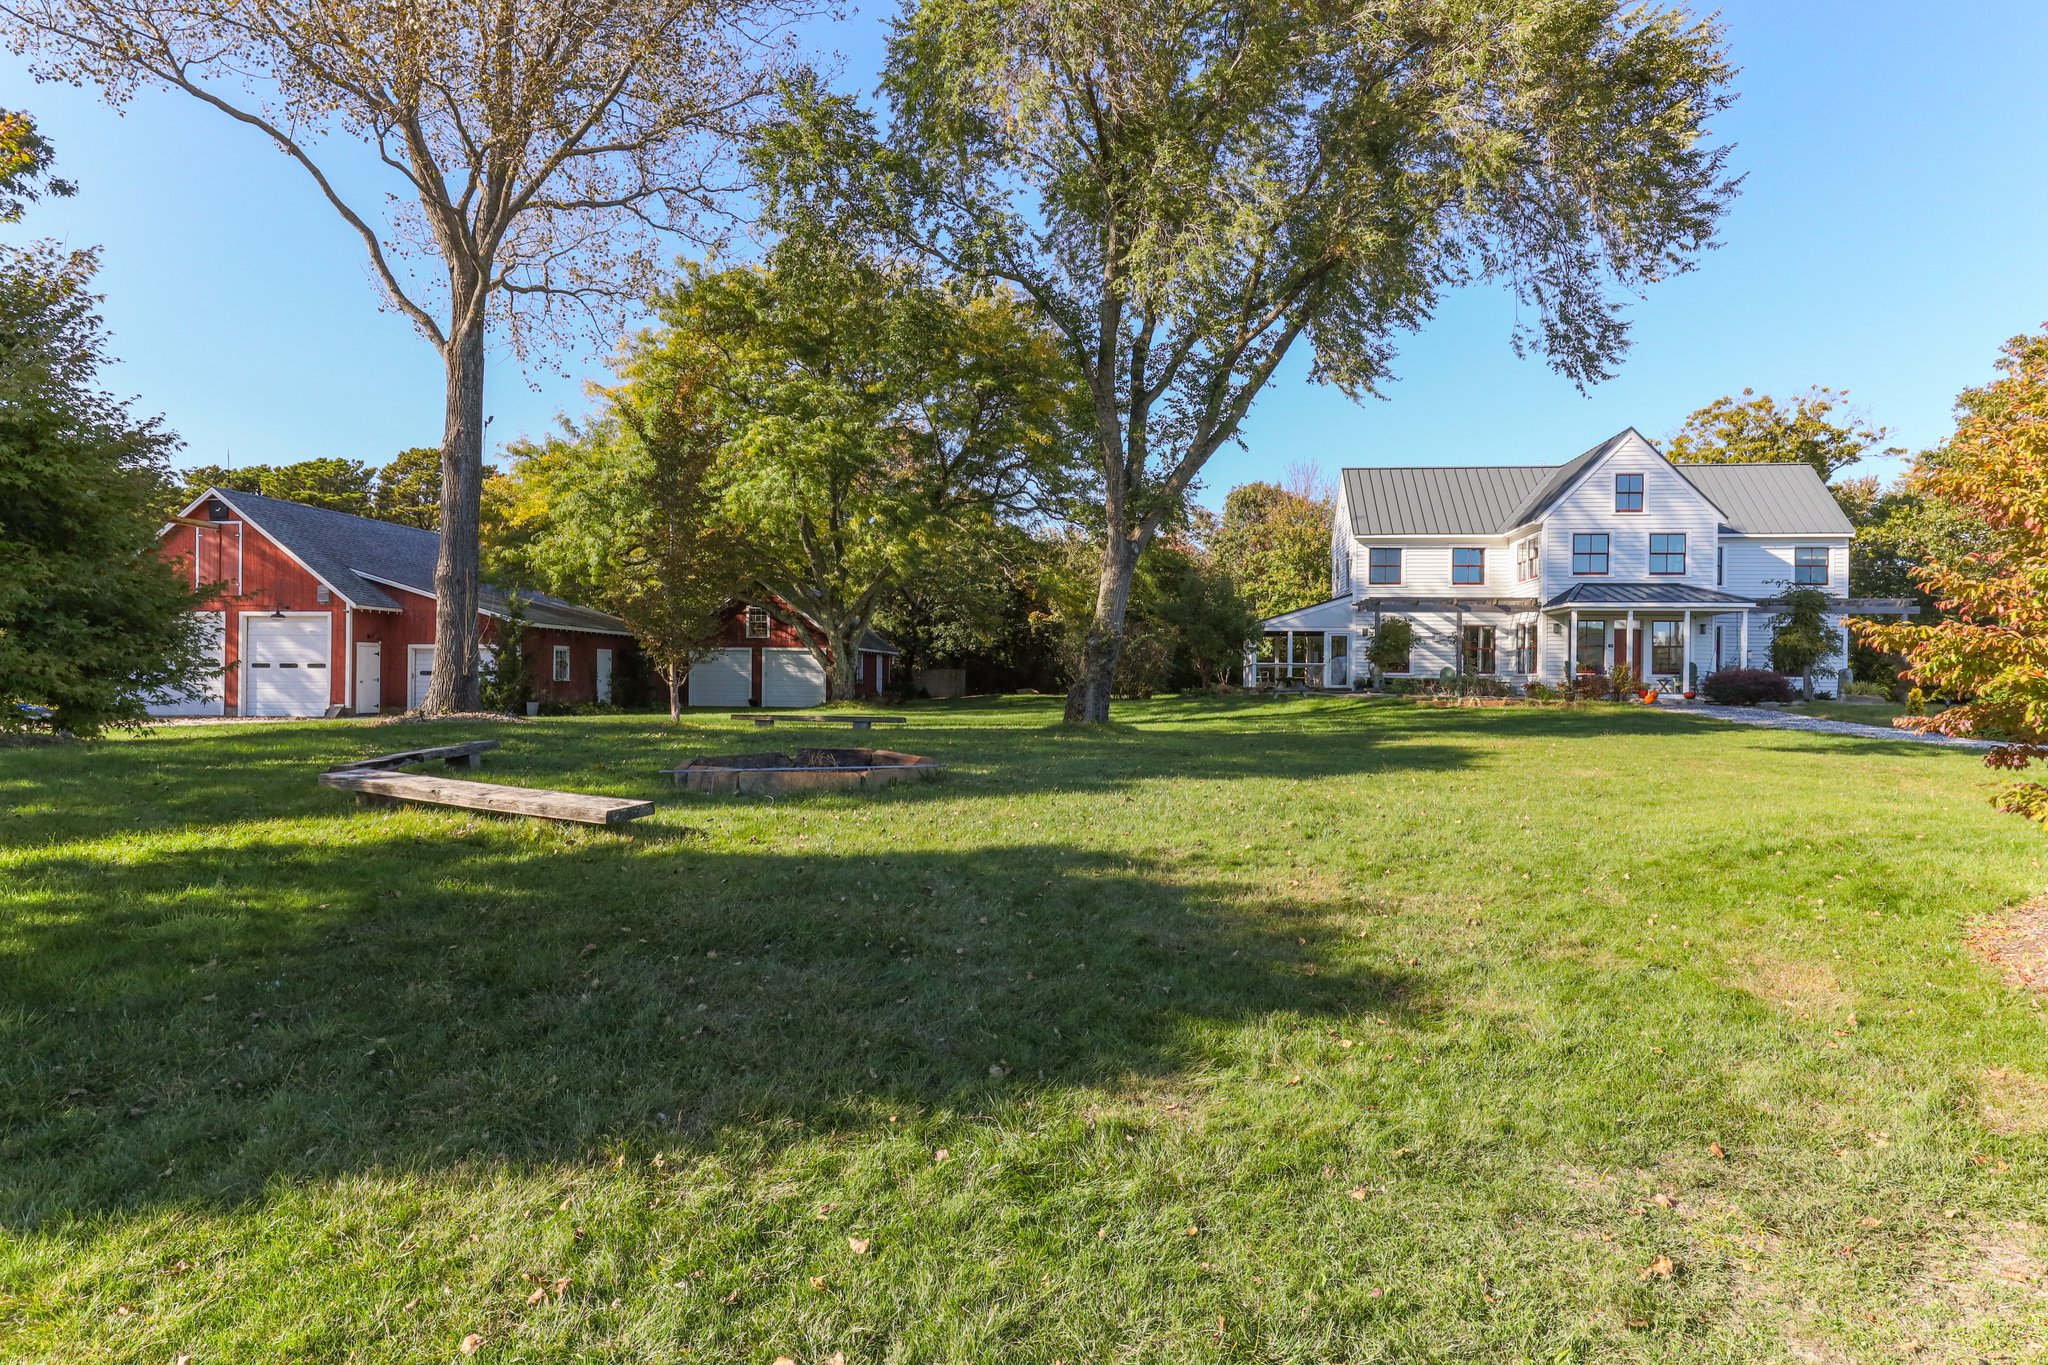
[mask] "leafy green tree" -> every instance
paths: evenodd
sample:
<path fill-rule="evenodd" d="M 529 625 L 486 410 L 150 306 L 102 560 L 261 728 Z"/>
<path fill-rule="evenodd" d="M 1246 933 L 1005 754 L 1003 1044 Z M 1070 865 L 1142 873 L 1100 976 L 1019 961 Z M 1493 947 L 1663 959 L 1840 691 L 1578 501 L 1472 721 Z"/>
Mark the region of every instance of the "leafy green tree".
<path fill-rule="evenodd" d="M 509 595 L 507 616 L 497 622 L 494 654 L 486 671 L 482 700 L 487 709 L 517 714 L 531 698 L 533 675 L 526 644 L 528 626 L 522 598 L 516 592 Z"/>
<path fill-rule="evenodd" d="M 1259 481 L 1234 488 L 1226 495 L 1220 528 L 1211 543 L 1217 555 L 1230 569 L 1261 619 L 1325 599 L 1331 595 L 1330 553 L 1334 496 L 1328 486 L 1318 487 L 1312 470 L 1297 471 L 1286 486 Z"/>
<path fill-rule="evenodd" d="M 1916 570 L 1921 586 L 1941 603 L 1944 615 L 1936 621 L 1863 627 L 1876 645 L 1905 653 L 1911 676 L 1921 689 L 1962 699 L 1960 704 L 1933 715 L 1908 716 L 1901 725 L 1950 735 L 2001 734 L 2008 740 L 1985 755 L 1990 767 L 2017 774 L 2048 755 L 2048 330 L 2008 341 L 1993 383 L 1965 393 L 1957 404 L 1958 424 L 1950 440 L 1917 458 L 1908 486 L 1978 524 L 1979 538 L 1972 549 L 1954 543 L 1939 548 Z M 1996 797 L 2000 808 L 2048 825 L 2048 784 L 2016 780 L 2003 786 Z"/>
<path fill-rule="evenodd" d="M 678 390 L 706 354 L 716 355 L 717 409 L 725 440 L 719 473 L 724 517 L 744 529 L 755 600 L 774 611 L 785 601 L 815 623 L 824 639 L 811 645 L 828 671 L 828 695 L 837 700 L 855 696 L 858 646 L 888 590 L 949 556 L 962 538 L 985 534 L 997 515 L 1026 506 L 1061 478 L 1072 453 L 1069 418 L 1074 389 L 1059 349 L 1005 293 L 956 290 L 821 233 L 798 230 L 779 243 L 762 268 L 695 270 L 655 302 L 661 325 L 629 347 L 625 385 L 637 405 Z"/>
<path fill-rule="evenodd" d="M 184 575 L 157 552 L 166 454 L 177 444 L 155 419 L 139 420 L 93 384 L 105 357 L 104 335 L 90 288 L 96 256 L 39 245 L 0 247 L 0 731 L 46 724 L 82 737 L 143 724 L 148 693 L 181 692 L 200 683 L 206 668 L 195 597 Z M 50 158 L 21 115 L 8 115 L 4 129 L 15 145 L 38 149 L 28 158 L 0 149 L 0 205 L 12 216 L 37 193 Z"/>
<path fill-rule="evenodd" d="M 1150 550 L 1139 573 L 1145 590 L 1146 615 L 1156 622 L 1171 641 L 1174 683 L 1192 682 L 1204 687 L 1215 687 L 1242 666 L 1248 644 L 1257 637 L 1262 613 L 1240 590 L 1236 577 L 1215 552 L 1162 541 Z"/>
<path fill-rule="evenodd" d="M 851 101 L 814 101 L 777 136 L 784 159 L 811 164 L 779 188 L 886 220 L 909 250 L 1022 290 L 1057 332 L 1088 387 L 1099 541 L 1093 613 L 1067 712 L 1074 721 L 1104 721 L 1138 561 L 1299 340 L 1314 348 L 1314 376 L 1359 396 L 1383 381 L 1398 335 L 1423 323 L 1446 288 L 1483 278 L 1508 282 L 1534 321 L 1515 338 L 1582 383 L 1610 374 L 1627 345 L 1617 299 L 1691 267 L 1736 188 L 1706 125 L 1731 99 L 1722 26 L 1675 8 L 1558 0 L 1379 0 L 1365 7 L 1235 0 L 1197 6 L 1106 0 L 916 0 L 893 33 L 885 81 L 887 132 Z"/>
<path fill-rule="evenodd" d="M 30 57 L 35 76 L 97 87 L 117 107 L 142 87 L 181 91 L 261 136 L 306 172 L 317 191 L 361 241 L 383 298 L 437 350 L 445 378 L 442 517 L 436 571 L 436 661 L 424 708 L 433 715 L 475 709 L 481 692 L 478 617 L 486 340 L 496 331 L 522 355 L 608 314 L 615 321 L 646 297 L 674 234 L 702 237 L 703 216 L 733 180 L 732 159 L 788 50 L 772 36 L 797 6 L 778 0 L 493 0 L 488 4 L 343 0 L 0 0 L 0 40 Z"/>
<path fill-rule="evenodd" d="M 897 583 L 879 603 L 874 626 L 902 650 L 896 672 L 898 686 L 909 693 L 919 672 L 928 668 L 961 668 L 967 672 L 970 688 L 977 691 L 1048 690 L 1062 685 L 1059 631 L 1046 581 L 1060 569 L 1049 539 L 1000 520 L 985 527 L 983 533 L 959 538 L 950 554 Z"/>
<path fill-rule="evenodd" d="M 1366 650 L 1366 659 L 1380 673 L 1405 669 L 1411 659 L 1415 641 L 1413 625 L 1407 619 L 1398 616 L 1381 618 L 1371 635 Z"/>
<path fill-rule="evenodd" d="M 32 118 L 23 112 L 0 109 L 0 224 L 19 223 L 29 205 L 46 194 L 55 197 L 69 197 L 77 192 L 74 183 L 50 175 L 55 149 L 38 131 Z"/>
<path fill-rule="evenodd" d="M 371 467 L 361 462 L 335 457 L 322 457 L 269 468 L 261 477 L 259 491 L 266 496 L 364 517 L 374 515 L 372 491 L 376 475 Z"/>
<path fill-rule="evenodd" d="M 1831 600 L 1824 591 L 1809 587 L 1789 589 L 1783 596 L 1781 611 L 1770 621 L 1774 632 L 1771 648 L 1773 666 L 1782 673 L 1802 676 L 1803 697 L 1812 699 L 1816 675 L 1836 672 L 1826 662 L 1843 654 L 1844 636 L 1826 619 Z"/>
<path fill-rule="evenodd" d="M 1877 449 L 1889 434 L 1885 428 L 1871 426 L 1846 405 L 1847 392 L 1817 386 L 1785 403 L 1745 388 L 1740 398 L 1725 396 L 1692 413 L 1667 445 L 1666 454 L 1677 463 L 1806 463 L 1815 469 L 1824 482 L 1833 483 L 1837 475 L 1869 454 L 1903 455 L 1902 448 Z"/>
<path fill-rule="evenodd" d="M 373 515 L 378 519 L 433 530 L 439 527 L 441 484 L 440 451 L 432 447 L 414 447 L 406 450 L 376 472 L 372 494 Z"/>

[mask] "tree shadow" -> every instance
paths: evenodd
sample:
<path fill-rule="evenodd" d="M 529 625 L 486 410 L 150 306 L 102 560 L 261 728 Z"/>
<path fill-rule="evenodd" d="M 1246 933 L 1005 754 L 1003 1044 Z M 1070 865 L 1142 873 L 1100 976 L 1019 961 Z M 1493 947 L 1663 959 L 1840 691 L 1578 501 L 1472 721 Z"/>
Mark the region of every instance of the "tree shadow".
<path fill-rule="evenodd" d="M 490 822 L 429 841 L 402 822 L 366 818 L 356 830 L 252 859 L 248 848 L 152 847 L 122 865 L 58 852 L 23 860 L 23 913 L 1 958 L 0 1222 L 17 1228 L 67 1216 L 176 1204 L 240 1205 L 274 1182 L 491 1159 L 558 1163 L 635 1140 L 709 1148 L 738 1125 L 754 1136 L 820 1127 L 853 1134 L 928 1107 L 970 1112 L 1031 1087 L 1103 1084 L 1172 1073 L 1192 1050 L 1191 1029 L 1255 1016 L 1399 1013 L 1417 981 L 1352 965 L 1329 948 L 1328 905 L 1243 903 L 1238 891 L 1121 857 L 1050 845 L 868 855 L 712 849 L 688 837 L 542 837 Z"/>

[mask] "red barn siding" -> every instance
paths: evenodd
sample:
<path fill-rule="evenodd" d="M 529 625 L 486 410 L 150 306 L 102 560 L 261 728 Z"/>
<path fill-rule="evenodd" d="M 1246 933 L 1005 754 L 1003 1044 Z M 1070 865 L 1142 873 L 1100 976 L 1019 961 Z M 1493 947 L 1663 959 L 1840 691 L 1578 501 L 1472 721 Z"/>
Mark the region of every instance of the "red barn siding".
<path fill-rule="evenodd" d="M 253 527 L 243 526 L 239 550 L 240 592 L 235 592 L 236 557 L 220 544 L 228 535 L 208 528 L 195 571 L 201 583 L 214 582 L 220 585 L 201 609 L 224 611 L 227 672 L 223 681 L 227 714 L 239 714 L 242 676 L 241 659 L 244 615 L 268 615 L 275 610 L 328 613 L 330 620 L 330 704 L 345 703 L 344 647 L 346 628 L 344 605 L 338 597 L 325 604 L 318 600 L 320 581 Z M 173 561 L 193 565 L 195 528 L 173 524 L 162 539 L 162 553 Z"/>

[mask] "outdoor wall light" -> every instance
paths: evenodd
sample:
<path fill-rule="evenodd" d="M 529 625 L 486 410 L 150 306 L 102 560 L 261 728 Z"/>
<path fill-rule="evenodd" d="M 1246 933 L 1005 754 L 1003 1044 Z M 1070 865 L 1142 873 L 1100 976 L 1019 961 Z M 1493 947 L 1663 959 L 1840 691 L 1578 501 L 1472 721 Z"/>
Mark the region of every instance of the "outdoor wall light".
<path fill-rule="evenodd" d="M 284 619 L 286 615 L 285 610 L 280 606 L 270 614 L 273 619 Z"/>

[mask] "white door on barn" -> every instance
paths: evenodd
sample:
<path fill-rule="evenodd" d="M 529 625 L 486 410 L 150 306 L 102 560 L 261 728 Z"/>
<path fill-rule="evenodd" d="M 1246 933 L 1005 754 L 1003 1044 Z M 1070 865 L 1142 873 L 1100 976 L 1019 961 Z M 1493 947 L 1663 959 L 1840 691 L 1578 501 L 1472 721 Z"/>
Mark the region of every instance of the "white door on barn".
<path fill-rule="evenodd" d="M 612 699 L 613 650 L 600 647 L 595 654 L 595 699 L 600 702 L 609 703 Z"/>
<path fill-rule="evenodd" d="M 201 619 L 200 627 L 204 640 L 204 657 L 207 674 L 196 680 L 190 692 L 156 694 L 146 703 L 149 714 L 162 717 L 183 716 L 217 716 L 225 714 L 225 611 L 195 612 Z"/>
<path fill-rule="evenodd" d="M 423 704 L 431 681 L 435 649 L 432 645 L 414 645 L 408 647 L 408 709 L 418 710 Z"/>
<path fill-rule="evenodd" d="M 763 707 L 810 707 L 822 704 L 826 696 L 826 676 L 823 668 L 808 649 L 763 649 L 762 702 Z"/>
<path fill-rule="evenodd" d="M 377 642 L 358 642 L 355 647 L 355 667 L 353 709 L 357 715 L 377 714 L 381 707 L 381 645 Z"/>
<path fill-rule="evenodd" d="M 320 716 L 330 704 L 331 675 L 330 658 L 332 619 L 326 612 L 314 615 L 284 616 L 245 615 L 244 683 L 241 712 L 251 716 Z"/>
<path fill-rule="evenodd" d="M 752 649 L 719 650 L 692 666 L 687 677 L 688 704 L 692 706 L 747 706 L 752 698 Z"/>

